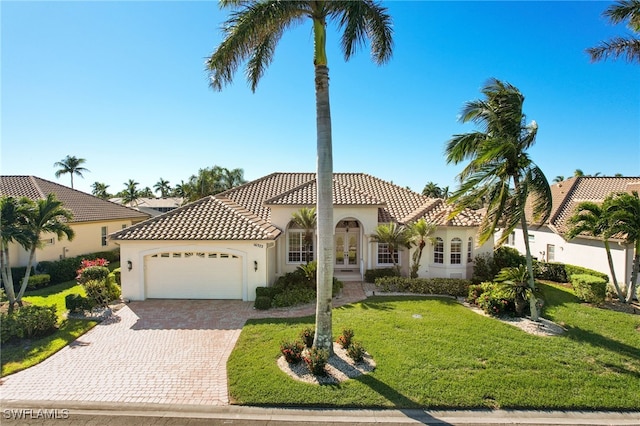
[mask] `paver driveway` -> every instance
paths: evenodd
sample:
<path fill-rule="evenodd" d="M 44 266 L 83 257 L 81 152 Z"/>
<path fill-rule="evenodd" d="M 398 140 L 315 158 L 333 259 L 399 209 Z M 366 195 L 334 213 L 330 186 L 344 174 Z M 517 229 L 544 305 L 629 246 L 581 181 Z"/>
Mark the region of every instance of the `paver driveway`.
<path fill-rule="evenodd" d="M 228 404 L 226 362 L 245 322 L 252 312 L 252 302 L 212 300 L 152 300 L 143 302 L 133 302 L 118 311 L 113 318 L 98 325 L 67 347 L 38 365 L 2 379 L 0 392 L 2 400 L 106 401 L 111 402 L 165 403 L 220 405 Z"/>
<path fill-rule="evenodd" d="M 178 404 L 228 405 L 226 362 L 247 319 L 266 316 L 291 317 L 314 314 L 313 304 L 284 310 L 254 311 L 252 302 L 221 300 L 148 300 L 143 302 L 132 302 L 117 312 L 114 317 L 98 325 L 68 346 L 38 365 L 1 379 L 0 396 L 1 400 L 62 401 L 81 401 Z M 336 301 L 335 306 L 366 298 L 359 282 L 345 285 L 344 297 Z"/>

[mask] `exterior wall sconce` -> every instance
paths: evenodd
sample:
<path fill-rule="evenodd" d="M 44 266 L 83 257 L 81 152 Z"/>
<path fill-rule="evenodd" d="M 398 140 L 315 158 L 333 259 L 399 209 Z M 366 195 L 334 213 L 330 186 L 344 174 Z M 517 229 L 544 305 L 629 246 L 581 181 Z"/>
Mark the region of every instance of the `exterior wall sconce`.
<path fill-rule="evenodd" d="M 130 272 L 132 269 L 132 261 L 128 260 L 130 261 L 127 261 L 127 268 Z"/>
<path fill-rule="evenodd" d="M 258 272 L 257 271 L 258 267 L 258 262 L 254 260 L 254 271 Z"/>

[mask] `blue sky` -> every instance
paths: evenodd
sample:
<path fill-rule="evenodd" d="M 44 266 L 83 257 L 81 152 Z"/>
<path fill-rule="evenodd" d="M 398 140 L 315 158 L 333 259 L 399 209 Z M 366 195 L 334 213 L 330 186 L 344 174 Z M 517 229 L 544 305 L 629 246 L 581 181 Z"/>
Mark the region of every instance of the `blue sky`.
<path fill-rule="evenodd" d="M 55 179 L 53 163 L 69 155 L 85 158 L 90 172 L 75 180 L 75 188 L 89 192 L 93 181 L 108 183 L 110 192 L 121 191 L 129 178 L 151 188 L 162 177 L 173 185 L 206 167 L 243 168 L 248 181 L 275 171 L 315 171 L 316 146 L 311 23 L 285 34 L 255 94 L 250 91 L 241 70 L 231 85 L 221 92 L 210 90 L 203 62 L 221 42 L 220 26 L 228 14 L 211 1 L 149 2 L 59 2 L 1 1 L 1 174 L 30 174 L 69 185 L 68 175 Z M 474 129 L 457 121 L 457 116 L 465 101 L 481 98 L 480 89 L 491 76 L 515 84 L 525 96 L 524 112 L 540 126 L 536 144 L 529 152 L 551 181 L 557 175 L 571 176 L 577 167 L 588 173 L 640 175 L 640 65 L 616 61 L 591 63 L 584 49 L 614 35 L 628 34 L 624 25 L 611 26 L 600 14 L 611 2 L 392 2 L 385 3 L 394 19 L 395 53 L 390 63 L 379 68 L 371 62 L 367 48 L 345 63 L 338 49 L 338 32 L 330 31 L 328 39 L 335 172 L 364 172 L 420 192 L 428 180 L 455 188 L 455 177 L 462 167 L 446 165 L 443 154 L 445 143 L 453 135 Z"/>

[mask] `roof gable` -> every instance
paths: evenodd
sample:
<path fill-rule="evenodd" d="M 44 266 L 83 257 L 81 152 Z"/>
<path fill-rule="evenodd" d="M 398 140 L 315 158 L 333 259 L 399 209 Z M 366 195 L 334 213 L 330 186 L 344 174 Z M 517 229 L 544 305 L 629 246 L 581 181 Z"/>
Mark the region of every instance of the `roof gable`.
<path fill-rule="evenodd" d="M 273 198 L 265 201 L 264 205 L 315 205 L 317 202 L 317 181 L 314 177 L 314 179 Z M 334 178 L 332 182 L 333 190 L 333 205 L 384 205 L 384 203 L 365 193 L 347 185 Z"/>
<path fill-rule="evenodd" d="M 32 200 L 44 199 L 47 194 L 53 193 L 63 203 L 64 207 L 70 210 L 74 215 L 72 223 L 94 221 L 126 219 L 141 220 L 148 218 L 147 214 L 94 196 L 50 181 L 33 176 L 0 176 L 0 195 L 16 197 L 26 197 Z"/>

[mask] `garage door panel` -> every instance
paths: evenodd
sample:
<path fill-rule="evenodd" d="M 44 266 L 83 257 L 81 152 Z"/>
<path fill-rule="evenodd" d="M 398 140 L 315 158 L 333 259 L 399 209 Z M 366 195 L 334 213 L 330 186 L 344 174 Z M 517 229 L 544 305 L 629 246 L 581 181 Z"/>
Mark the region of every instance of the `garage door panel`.
<path fill-rule="evenodd" d="M 203 253 L 182 252 L 178 253 L 165 253 L 145 257 L 146 297 L 150 298 L 203 299 L 242 299 L 242 258 L 228 253 Z"/>

